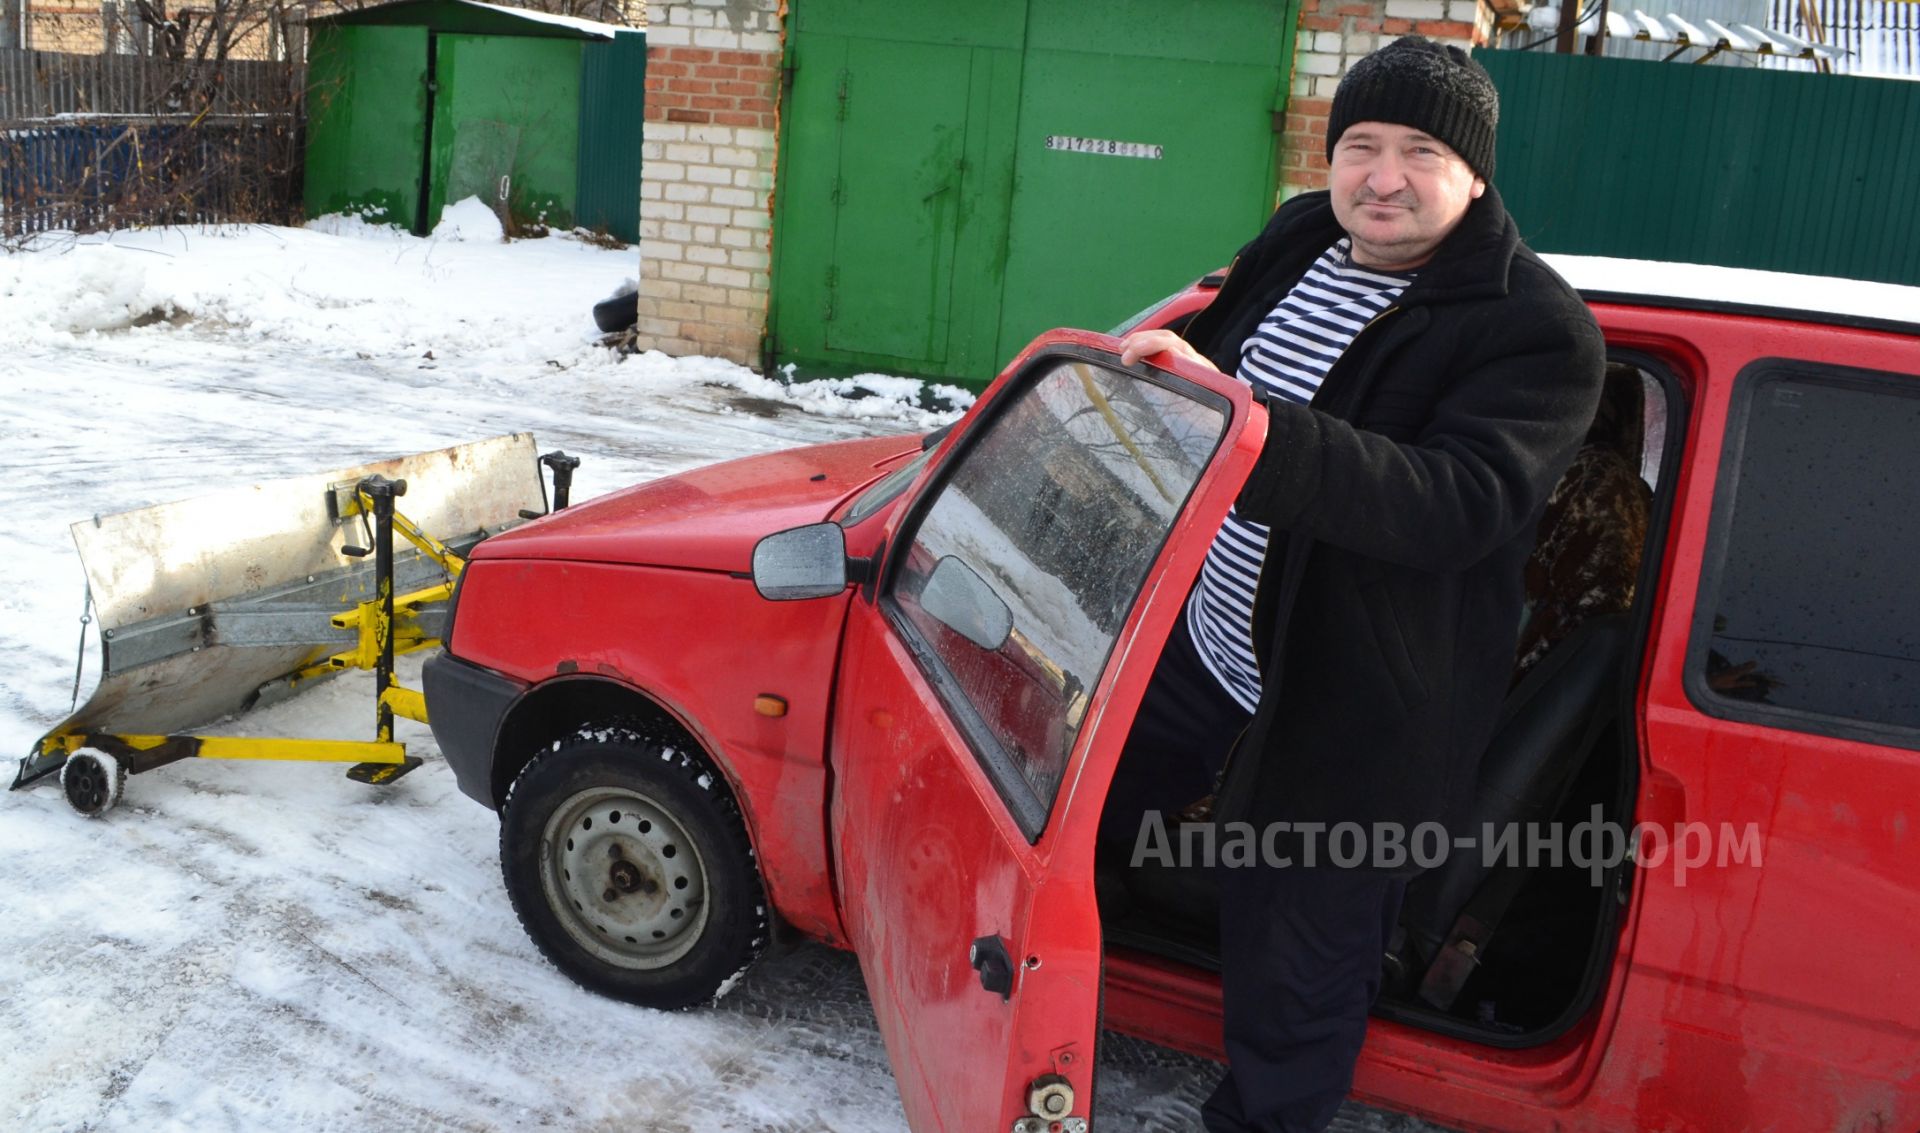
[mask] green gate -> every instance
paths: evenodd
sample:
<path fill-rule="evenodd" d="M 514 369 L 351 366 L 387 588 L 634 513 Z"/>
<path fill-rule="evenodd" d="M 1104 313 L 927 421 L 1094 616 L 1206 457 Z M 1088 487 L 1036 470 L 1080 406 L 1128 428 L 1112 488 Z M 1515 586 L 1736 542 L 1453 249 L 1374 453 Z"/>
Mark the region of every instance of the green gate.
<path fill-rule="evenodd" d="M 1283 109 L 1299 0 L 1112 0 L 1095 6 L 1069 0 L 972 5 L 950 0 L 798 0 L 794 6 L 777 203 L 770 353 L 776 362 L 823 370 L 880 369 L 980 381 L 989 378 L 1036 333 L 1054 326 L 1106 327 L 1227 260 L 1266 218 L 1274 201 L 1277 116 Z"/>
<path fill-rule="evenodd" d="M 1525 237 L 1537 250 L 1733 266 L 1920 285 L 1920 211 L 1913 207 L 1920 184 L 1920 82 L 1517 52 L 1476 52 L 1502 92 L 1497 182 Z"/>

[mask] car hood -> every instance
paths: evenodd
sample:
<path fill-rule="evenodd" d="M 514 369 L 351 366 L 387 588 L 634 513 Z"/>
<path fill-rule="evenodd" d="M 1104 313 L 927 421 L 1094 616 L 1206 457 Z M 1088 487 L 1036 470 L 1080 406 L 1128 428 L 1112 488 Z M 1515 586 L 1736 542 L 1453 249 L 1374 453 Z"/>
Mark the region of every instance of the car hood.
<path fill-rule="evenodd" d="M 489 538 L 473 549 L 472 559 L 545 559 L 638 564 L 730 572 L 749 570 L 752 548 L 763 535 L 828 519 L 840 503 L 919 450 L 920 437 L 909 435 L 821 444 L 728 461 L 623 489 Z"/>

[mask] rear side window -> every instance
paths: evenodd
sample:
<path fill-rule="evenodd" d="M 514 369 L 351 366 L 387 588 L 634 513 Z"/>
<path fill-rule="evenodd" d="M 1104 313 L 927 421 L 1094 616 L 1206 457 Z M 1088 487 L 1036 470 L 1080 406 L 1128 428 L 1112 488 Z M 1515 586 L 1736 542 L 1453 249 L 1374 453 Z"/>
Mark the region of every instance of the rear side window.
<path fill-rule="evenodd" d="M 1045 371 L 993 420 L 947 476 L 911 536 L 888 595 L 898 626 L 1025 833 L 1035 839 L 1043 826 L 1107 657 L 1180 510 L 1207 465 L 1228 420 L 1228 407 L 1087 361 L 1065 360 Z"/>
<path fill-rule="evenodd" d="M 1736 384 L 1688 668 L 1688 688 L 1697 705 L 1713 714 L 1906 747 L 1920 747 L 1920 485 L 1920 378 L 1769 360 L 1750 367 Z"/>

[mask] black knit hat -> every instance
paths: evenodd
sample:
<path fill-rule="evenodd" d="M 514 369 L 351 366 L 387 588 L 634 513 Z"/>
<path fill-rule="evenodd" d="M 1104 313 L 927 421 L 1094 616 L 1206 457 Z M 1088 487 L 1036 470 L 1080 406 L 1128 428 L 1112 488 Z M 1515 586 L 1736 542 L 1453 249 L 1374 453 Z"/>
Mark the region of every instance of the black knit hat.
<path fill-rule="evenodd" d="M 1337 86 L 1328 126 L 1326 155 L 1331 159 L 1335 145 L 1347 128 L 1357 122 L 1376 121 L 1412 127 L 1434 136 L 1457 152 L 1481 178 L 1491 181 L 1494 173 L 1498 94 L 1487 72 L 1462 49 L 1413 35 L 1401 38 L 1357 61 Z"/>

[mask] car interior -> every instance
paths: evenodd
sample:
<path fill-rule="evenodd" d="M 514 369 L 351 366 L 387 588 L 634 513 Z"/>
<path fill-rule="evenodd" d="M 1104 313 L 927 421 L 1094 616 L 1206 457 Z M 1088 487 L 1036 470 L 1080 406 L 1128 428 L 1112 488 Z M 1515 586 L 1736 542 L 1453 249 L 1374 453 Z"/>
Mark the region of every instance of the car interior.
<path fill-rule="evenodd" d="M 1477 834 L 1487 824 L 1560 822 L 1567 831 L 1599 810 L 1605 820 L 1629 829 L 1639 761 L 1632 706 L 1682 430 L 1679 386 L 1655 361 L 1624 354 L 1609 359 L 1604 396 L 1583 448 L 1546 507 L 1527 569 L 1527 613 L 1516 647 L 1515 677 L 1484 758 L 1471 818 L 1454 832 Z M 1582 1017 L 1603 984 L 1629 894 L 1631 862 L 1595 869 L 1564 854 L 1529 865 L 1523 836 L 1509 857 L 1455 851 L 1411 882 L 1384 963 L 1378 1015 L 1478 1042 L 1513 1048 L 1549 1041 Z M 1217 971 L 1217 882 L 1206 867 L 1135 863 L 1116 845 L 1099 853 L 1096 879 L 1106 946 Z M 1198 801 L 1170 798 L 1164 804 L 1169 831 Z"/>

